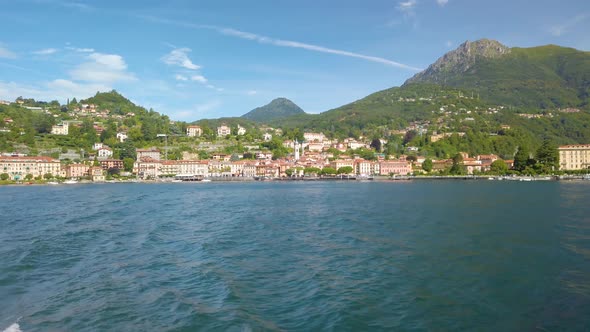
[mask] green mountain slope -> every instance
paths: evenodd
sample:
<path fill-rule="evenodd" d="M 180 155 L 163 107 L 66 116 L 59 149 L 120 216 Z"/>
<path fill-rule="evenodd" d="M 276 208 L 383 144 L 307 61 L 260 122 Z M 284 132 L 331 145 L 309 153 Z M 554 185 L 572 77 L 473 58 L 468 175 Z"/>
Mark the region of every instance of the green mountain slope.
<path fill-rule="evenodd" d="M 497 42 L 483 39 L 473 42 L 466 42 L 457 49 L 446 54 L 425 70 L 406 81 L 405 86 L 417 83 L 433 83 L 447 86 L 474 90 L 483 99 L 496 103 L 524 107 L 548 109 L 566 107 L 588 107 L 590 92 L 590 53 L 553 45 L 528 48 L 509 48 Z"/>
<path fill-rule="evenodd" d="M 273 120 L 282 119 L 291 116 L 305 113 L 301 108 L 294 103 L 288 99 L 284 98 L 278 98 L 273 100 L 268 104 L 264 106 L 255 109 L 241 116 L 243 118 L 258 122 L 268 122 Z"/>

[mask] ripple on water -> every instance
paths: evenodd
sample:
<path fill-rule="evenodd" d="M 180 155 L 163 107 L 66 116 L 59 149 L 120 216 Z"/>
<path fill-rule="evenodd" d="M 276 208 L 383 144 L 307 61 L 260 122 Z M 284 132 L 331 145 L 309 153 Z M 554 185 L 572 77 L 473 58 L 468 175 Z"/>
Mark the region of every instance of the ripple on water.
<path fill-rule="evenodd" d="M 115 330 L 119 331 L 168 330 L 181 331 L 204 330 L 244 331 L 275 330 L 583 330 L 590 325 L 589 249 L 590 227 L 588 222 L 590 190 L 582 184 L 547 184 L 438 182 L 404 183 L 253 183 L 197 185 L 140 185 L 19 188 L 0 188 L 0 192 L 13 200 L 0 202 L 0 211 L 15 218 L 0 221 L 0 325 L 7 328 L 16 322 L 25 331 L 56 330 Z M 38 203 L 35 209 L 19 209 L 31 200 Z"/>

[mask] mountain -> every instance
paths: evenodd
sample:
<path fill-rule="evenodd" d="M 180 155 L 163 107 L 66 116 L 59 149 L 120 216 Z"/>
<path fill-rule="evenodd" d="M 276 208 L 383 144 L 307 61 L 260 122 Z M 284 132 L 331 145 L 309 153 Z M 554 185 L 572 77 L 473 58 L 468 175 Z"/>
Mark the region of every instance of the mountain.
<path fill-rule="evenodd" d="M 403 86 L 422 83 L 431 83 L 446 86 L 474 90 L 481 98 L 495 103 L 523 107 L 549 109 L 568 107 L 589 107 L 590 87 L 590 53 L 574 49 L 551 45 L 528 48 L 510 48 L 494 40 L 483 39 L 473 42 L 467 41 L 454 50 L 444 55 L 426 69 L 406 81 Z"/>
<path fill-rule="evenodd" d="M 273 100 L 268 104 L 264 106 L 255 109 L 245 114 L 241 117 L 257 122 L 266 122 L 274 120 L 286 118 L 290 116 L 301 114 L 305 114 L 305 112 L 298 106 L 287 98 L 278 98 Z"/>
<path fill-rule="evenodd" d="M 147 111 L 145 108 L 136 105 L 128 99 L 115 90 L 113 90 L 109 92 L 97 92 L 95 96 L 85 99 L 79 101 L 79 104 L 92 104 L 96 105 L 99 109 L 107 109 L 115 114 L 119 114 L 124 115 L 131 112 L 136 114 Z"/>

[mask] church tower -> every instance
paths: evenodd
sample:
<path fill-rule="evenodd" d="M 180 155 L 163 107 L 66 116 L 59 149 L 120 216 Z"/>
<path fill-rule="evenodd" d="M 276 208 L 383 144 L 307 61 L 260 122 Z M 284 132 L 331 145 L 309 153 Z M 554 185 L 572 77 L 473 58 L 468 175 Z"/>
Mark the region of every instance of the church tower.
<path fill-rule="evenodd" d="M 299 150 L 299 144 L 297 140 L 297 138 L 294 143 L 295 157 L 295 159 L 296 161 L 300 159 Z"/>

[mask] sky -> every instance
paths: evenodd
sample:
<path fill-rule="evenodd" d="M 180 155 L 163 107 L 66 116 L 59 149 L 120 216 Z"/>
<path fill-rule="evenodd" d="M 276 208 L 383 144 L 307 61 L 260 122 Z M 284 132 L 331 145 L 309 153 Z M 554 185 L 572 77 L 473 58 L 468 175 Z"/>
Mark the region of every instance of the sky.
<path fill-rule="evenodd" d="M 544 0 L 452 0 L 352 1 L 216 0 L 123 1 L 51 0 L 0 0 L 0 100 L 13 100 L 20 96 L 46 101 L 89 98 L 97 92 L 115 89 L 137 104 L 168 115 L 174 120 L 193 121 L 204 118 L 239 116 L 278 97 L 289 98 L 309 113 L 320 113 L 349 103 L 381 90 L 400 85 L 407 79 L 465 41 L 483 38 L 495 39 L 508 46 L 521 47 L 556 44 L 590 52 L 590 0 Z"/>

